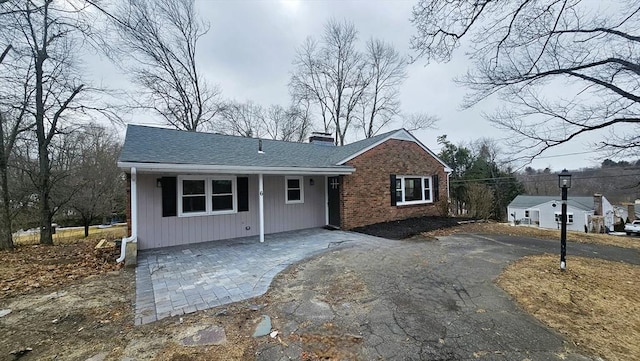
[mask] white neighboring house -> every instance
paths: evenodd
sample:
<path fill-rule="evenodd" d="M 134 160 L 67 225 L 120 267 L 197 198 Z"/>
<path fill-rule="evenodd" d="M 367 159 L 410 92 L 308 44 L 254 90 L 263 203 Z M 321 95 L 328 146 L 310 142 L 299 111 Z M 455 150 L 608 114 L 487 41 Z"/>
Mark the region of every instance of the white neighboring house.
<path fill-rule="evenodd" d="M 560 227 L 562 201 L 560 196 L 539 196 L 519 195 L 507 206 L 507 213 L 509 216 L 509 221 L 516 224 L 533 226 L 542 228 L 555 229 L 559 229 Z M 596 194 L 592 197 L 568 197 L 567 206 L 567 229 L 577 231 L 585 231 L 586 227 L 591 230 L 591 221 L 594 216 L 603 216 L 604 226 L 613 229 L 614 217 L 614 211 L 613 207 L 607 199 L 600 194 Z"/>

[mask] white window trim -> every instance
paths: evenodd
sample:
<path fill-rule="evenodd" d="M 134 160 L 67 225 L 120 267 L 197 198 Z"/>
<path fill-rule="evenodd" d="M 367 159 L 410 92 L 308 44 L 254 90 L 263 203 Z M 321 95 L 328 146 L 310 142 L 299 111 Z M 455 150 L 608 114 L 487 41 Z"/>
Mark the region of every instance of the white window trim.
<path fill-rule="evenodd" d="M 567 212 L 567 224 L 573 224 L 574 222 L 574 216 L 573 212 Z M 561 222 L 561 212 L 554 212 L 554 219 L 557 223 Z M 571 219 L 571 220 L 568 219 L 572 218 Z"/>
<path fill-rule="evenodd" d="M 233 214 L 237 213 L 237 176 L 204 176 L 182 175 L 178 177 L 178 217 L 189 217 L 214 215 Z M 183 193 L 183 180 L 204 180 L 205 184 L 205 212 L 194 212 L 184 213 L 182 208 L 183 202 L 182 203 Z M 212 191 L 212 186 L 211 182 L 214 180 L 232 180 L 232 196 L 233 210 L 212 211 L 213 204 L 212 199 L 213 196 Z"/>
<path fill-rule="evenodd" d="M 426 204 L 433 203 L 433 182 L 431 176 L 405 175 L 396 175 L 396 182 L 399 178 L 401 181 L 401 191 L 402 193 L 401 200 L 396 199 L 396 205 L 399 206 L 421 204 Z M 422 200 L 406 201 L 401 201 L 405 199 L 405 178 L 421 178 L 421 192 Z M 429 200 L 424 200 L 425 181 L 429 181 Z"/>
<path fill-rule="evenodd" d="M 300 204 L 304 203 L 304 177 L 302 176 L 285 176 L 285 204 Z M 289 192 L 288 181 L 288 180 L 292 179 L 296 179 L 299 180 L 300 188 L 300 199 L 298 200 L 289 200 L 288 197 L 288 190 Z"/>

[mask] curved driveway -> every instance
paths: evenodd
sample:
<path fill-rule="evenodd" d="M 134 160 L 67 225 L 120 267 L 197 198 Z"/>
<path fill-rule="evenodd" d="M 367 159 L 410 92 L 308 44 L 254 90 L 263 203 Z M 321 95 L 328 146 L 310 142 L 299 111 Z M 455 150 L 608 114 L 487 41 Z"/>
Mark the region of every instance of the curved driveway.
<path fill-rule="evenodd" d="M 325 340 L 316 345 L 319 354 L 334 352 L 342 359 L 383 360 L 593 360 L 573 348 L 558 334 L 522 311 L 493 281 L 507 264 L 525 255 L 559 251 L 559 242 L 503 236 L 475 235 L 457 235 L 440 238 L 436 241 L 390 241 L 361 244 L 322 255 L 298 265 L 274 283 L 270 292 L 274 304 L 270 307 L 275 328 L 285 335 L 298 335 L 301 341 L 285 346 L 275 343 L 264 344 L 256 355 L 261 360 L 299 359 L 303 350 L 314 350 L 314 340 Z M 568 267 L 571 267 L 571 255 L 590 256 L 639 264 L 638 251 L 585 244 L 568 243 Z M 336 345 L 332 348 L 331 339 Z"/>

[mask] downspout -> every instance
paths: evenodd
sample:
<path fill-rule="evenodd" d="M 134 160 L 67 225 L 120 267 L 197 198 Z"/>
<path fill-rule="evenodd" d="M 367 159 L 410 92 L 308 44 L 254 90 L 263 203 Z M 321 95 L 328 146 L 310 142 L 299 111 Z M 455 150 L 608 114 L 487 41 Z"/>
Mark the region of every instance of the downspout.
<path fill-rule="evenodd" d="M 137 179 L 136 168 L 132 166 L 131 171 L 131 192 L 130 196 L 131 202 L 131 236 L 127 237 L 123 237 L 121 243 L 121 252 L 120 257 L 116 259 L 116 263 L 120 263 L 125 260 L 126 252 L 126 244 L 130 242 L 135 243 L 137 242 Z"/>

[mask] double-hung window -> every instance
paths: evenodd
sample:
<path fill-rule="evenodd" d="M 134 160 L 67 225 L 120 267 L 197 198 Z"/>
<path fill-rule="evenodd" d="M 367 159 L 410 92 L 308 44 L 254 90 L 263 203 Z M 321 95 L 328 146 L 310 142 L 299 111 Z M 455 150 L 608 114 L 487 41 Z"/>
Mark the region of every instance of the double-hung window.
<path fill-rule="evenodd" d="M 431 177 L 411 176 L 396 176 L 396 183 L 395 188 L 397 205 L 403 205 L 427 203 L 432 203 L 432 194 Z"/>
<path fill-rule="evenodd" d="M 181 185 L 182 185 L 181 200 L 182 212 L 186 214 L 201 214 L 206 213 L 206 183 L 204 179 L 183 179 Z"/>
<path fill-rule="evenodd" d="M 211 192 L 212 204 L 211 210 L 213 212 L 234 211 L 234 184 L 233 179 L 212 179 L 211 182 L 212 188 Z"/>
<path fill-rule="evenodd" d="M 217 177 L 181 176 L 178 179 L 178 187 L 179 207 L 178 212 L 179 216 L 186 216 L 209 215 L 233 213 L 237 212 L 237 192 L 236 177 L 229 176 Z"/>
<path fill-rule="evenodd" d="M 286 176 L 285 179 L 285 203 L 287 204 L 304 203 L 303 176 Z"/>
<path fill-rule="evenodd" d="M 567 213 L 567 224 L 572 224 L 574 220 L 574 216 L 573 213 Z M 555 220 L 558 224 L 559 223 L 562 221 L 561 212 L 555 212 Z"/>

